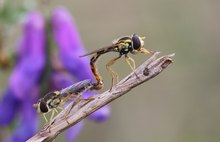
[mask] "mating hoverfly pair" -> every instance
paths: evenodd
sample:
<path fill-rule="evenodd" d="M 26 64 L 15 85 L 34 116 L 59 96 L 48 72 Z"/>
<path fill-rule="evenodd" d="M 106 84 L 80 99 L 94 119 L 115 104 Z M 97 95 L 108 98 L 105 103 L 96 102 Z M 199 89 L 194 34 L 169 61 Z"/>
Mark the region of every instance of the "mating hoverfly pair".
<path fill-rule="evenodd" d="M 81 56 L 79 57 L 83 57 L 94 54 L 90 60 L 90 62 L 91 70 L 96 80 L 96 83 L 92 83 L 91 80 L 85 80 L 75 84 L 72 86 L 73 90 L 68 92 L 62 91 L 56 91 L 46 94 L 43 98 L 39 99 L 38 103 L 33 105 L 37 108 L 38 112 L 42 113 L 46 122 L 48 121 L 46 117 L 45 118 L 45 114 L 51 111 L 52 111 L 52 115 L 51 116 L 50 121 L 52 120 L 55 113 L 59 109 L 63 110 L 62 106 L 67 102 L 67 101 L 72 100 L 76 102 L 84 98 L 81 98 L 81 94 L 85 91 L 90 90 L 99 90 L 103 88 L 103 81 L 101 75 L 100 75 L 96 66 L 96 62 L 102 54 L 104 54 L 108 52 L 118 52 L 119 56 L 109 61 L 106 65 L 106 67 L 112 78 L 111 89 L 110 88 L 111 91 L 113 85 L 118 81 L 118 74 L 111 69 L 111 66 L 120 58 L 124 55 L 126 61 L 132 70 L 133 72 L 135 68 L 135 62 L 132 58 L 128 56 L 128 53 L 135 54 L 143 53 L 145 54 L 149 54 L 150 52 L 144 48 L 144 41 L 145 37 L 141 37 L 135 34 L 132 34 L 134 35 L 122 37 L 117 39 L 112 42 L 112 45 L 99 49 Z M 66 111 L 65 118 L 68 124 L 68 122 L 66 117 L 67 115 L 67 111 L 65 110 Z"/>

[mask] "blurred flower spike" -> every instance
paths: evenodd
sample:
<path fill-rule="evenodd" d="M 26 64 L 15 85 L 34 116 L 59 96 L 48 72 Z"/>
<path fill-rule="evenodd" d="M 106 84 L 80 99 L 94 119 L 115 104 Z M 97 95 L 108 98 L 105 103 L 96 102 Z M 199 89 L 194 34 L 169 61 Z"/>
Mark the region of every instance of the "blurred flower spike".
<path fill-rule="evenodd" d="M 51 20 L 53 37 L 56 45 L 57 45 L 58 49 L 58 57 L 61 64 L 66 72 L 54 72 L 53 84 L 56 84 L 54 88 L 59 89 L 64 88 L 63 84 L 67 84 L 70 85 L 74 83 L 75 82 L 86 79 L 93 79 L 93 76 L 90 70 L 89 62 L 89 58 L 79 58 L 79 56 L 84 54 L 85 52 L 84 47 L 80 39 L 80 36 L 77 30 L 75 23 L 70 14 L 67 10 L 61 7 L 56 9 L 55 9 L 52 14 L 52 18 Z M 102 122 L 108 119 L 111 111 L 109 106 L 108 105 L 100 109 L 91 115 L 92 117 L 88 117 L 94 121 L 98 122 Z M 72 142 L 79 130 L 79 129 L 84 125 L 81 124 L 77 125 L 72 128 L 67 131 L 66 136 L 68 142 Z M 91 92 L 85 92 L 87 93 L 83 93 L 84 97 L 89 97 L 93 95 L 95 95 Z M 74 128 L 75 127 L 77 127 L 77 130 Z"/>
<path fill-rule="evenodd" d="M 9 125 L 14 119 L 17 113 L 19 117 L 18 126 L 11 136 L 9 137 L 8 142 L 22 142 L 26 140 L 31 136 L 37 131 L 37 119 L 35 109 L 31 106 L 36 100 L 38 96 L 39 88 L 39 82 L 44 68 L 45 62 L 45 43 L 44 22 L 43 18 L 40 13 L 36 12 L 31 12 L 26 16 L 26 20 L 23 26 L 23 32 L 20 43 L 19 42 L 18 48 L 16 64 L 10 76 L 8 86 L 1 100 L 0 107 L 0 125 L 5 126 Z"/>
<path fill-rule="evenodd" d="M 26 140 L 36 133 L 38 124 L 36 111 L 31 105 L 37 102 L 37 98 L 39 98 L 40 84 L 50 84 L 50 88 L 46 88 L 47 92 L 51 90 L 59 90 L 79 81 L 86 79 L 93 79 L 93 76 L 90 70 L 89 62 L 89 58 L 80 58 L 79 56 L 85 53 L 85 50 L 82 43 L 74 21 L 68 11 L 64 8 L 57 8 L 52 12 L 51 21 L 51 31 L 47 30 L 48 32 L 52 32 L 52 36 L 46 39 L 46 34 L 51 35 L 46 32 L 44 23 L 46 23 L 40 13 L 36 12 L 32 12 L 27 15 L 23 30 L 23 34 L 19 43 L 17 50 L 17 59 L 16 64 L 10 76 L 8 87 L 6 90 L 0 103 L 0 126 L 8 126 L 14 119 L 17 113 L 19 117 L 18 124 L 16 129 L 7 141 L 12 142 L 22 142 Z M 90 115 L 88 118 L 96 122 L 103 122 L 107 120 L 112 112 L 108 105 Z M 77 136 L 84 125 L 82 120 L 81 122 L 69 129 L 66 134 L 66 139 L 68 142 L 72 142 Z M 53 48 L 48 48 L 49 52 L 46 52 L 46 45 L 54 45 L 52 44 L 45 44 L 51 41 L 53 41 L 58 49 L 57 55 L 52 54 L 52 57 L 45 57 L 51 55 L 45 53 L 52 53 Z M 89 97 L 95 94 L 93 92 L 89 91 L 83 94 L 84 97 Z M 49 79 L 42 79 L 43 73 L 47 74 L 47 76 L 49 71 Z M 51 69 L 47 70 L 49 66 Z"/>

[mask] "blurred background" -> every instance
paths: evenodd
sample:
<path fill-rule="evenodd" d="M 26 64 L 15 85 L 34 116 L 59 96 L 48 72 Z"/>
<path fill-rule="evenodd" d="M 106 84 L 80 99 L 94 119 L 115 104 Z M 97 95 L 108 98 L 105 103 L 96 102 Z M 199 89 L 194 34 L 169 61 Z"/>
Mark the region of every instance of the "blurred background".
<path fill-rule="evenodd" d="M 174 63 L 162 73 L 153 79 L 134 89 L 124 96 L 111 103 L 112 111 L 111 117 L 107 122 L 99 124 L 89 121 L 85 121 L 85 126 L 75 141 L 80 142 L 94 141 L 97 142 L 118 142 L 141 142 L 145 141 L 158 142 L 215 142 L 220 141 L 220 82 L 220 63 L 218 58 L 220 53 L 220 1 L 214 0 L 186 0 L 182 1 L 172 0 L 143 0 L 129 1 L 123 0 L 119 1 L 115 0 L 72 1 L 68 0 L 38 1 L 21 1 L 16 4 L 24 3 L 25 7 L 24 13 L 30 10 L 37 10 L 44 14 L 46 17 L 50 15 L 50 11 L 59 6 L 64 6 L 69 10 L 74 18 L 83 43 L 88 52 L 102 47 L 111 44 L 112 40 L 121 36 L 128 35 L 136 33 L 142 36 L 146 36 L 145 42 L 145 46 L 148 50 L 161 51 L 161 56 L 175 52 Z M 21 31 L 22 11 L 21 15 L 17 15 L 16 23 L 13 22 L 10 27 L 4 30 L 4 47 L 5 54 L 9 55 L 14 52 L 17 40 Z M 105 83 L 105 88 L 99 92 L 103 92 L 110 87 L 111 79 L 105 68 L 105 64 L 114 57 L 119 55 L 116 53 L 109 53 L 98 61 L 98 66 Z M 114 70 L 119 73 L 120 79 L 129 74 L 131 70 L 123 58 L 113 66 Z M 0 70 L 0 92 L 3 93 L 7 85 L 10 73 L 10 69 Z M 137 67 L 151 55 L 130 55 L 136 62 Z M 59 135 L 56 141 L 63 141 L 63 135 Z M 0 130 L 1 134 L 9 134 L 10 131 Z"/>

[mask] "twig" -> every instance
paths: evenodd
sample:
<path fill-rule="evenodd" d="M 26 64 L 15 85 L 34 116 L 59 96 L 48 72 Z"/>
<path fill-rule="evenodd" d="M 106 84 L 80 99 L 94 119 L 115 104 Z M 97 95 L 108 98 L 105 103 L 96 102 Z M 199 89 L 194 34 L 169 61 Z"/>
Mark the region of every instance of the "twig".
<path fill-rule="evenodd" d="M 159 74 L 164 69 L 173 62 L 171 58 L 176 54 L 172 54 L 157 58 L 159 52 L 155 52 L 152 56 L 135 70 L 135 73 L 133 72 L 118 83 L 114 85 L 111 92 L 107 91 L 101 94 L 95 95 L 93 100 L 82 100 L 77 103 L 73 108 L 72 106 L 73 102 L 69 104 L 66 108 L 68 110 L 71 108 L 67 117 L 70 124 L 68 124 L 64 118 L 64 111 L 60 112 L 53 120 L 51 124 L 49 126 L 43 127 L 45 128 L 27 141 L 28 142 L 49 142 L 53 141 L 56 137 L 58 135 L 70 127 L 74 125 L 92 113 L 110 102 L 116 99 L 130 91 L 133 88 L 145 82 Z M 50 127 L 50 131 L 49 133 L 48 127 Z"/>

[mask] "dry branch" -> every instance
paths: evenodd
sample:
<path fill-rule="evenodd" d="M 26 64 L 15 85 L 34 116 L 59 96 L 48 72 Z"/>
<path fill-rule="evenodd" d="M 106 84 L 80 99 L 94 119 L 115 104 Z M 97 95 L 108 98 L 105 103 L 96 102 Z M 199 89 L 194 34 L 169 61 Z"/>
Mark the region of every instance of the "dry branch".
<path fill-rule="evenodd" d="M 44 129 L 28 140 L 27 142 L 49 142 L 53 141 L 56 137 L 56 136 L 70 127 L 74 125 L 89 115 L 93 112 L 105 105 L 114 100 L 125 94 L 133 88 L 145 82 L 159 74 L 164 69 L 173 62 L 171 58 L 175 55 L 173 54 L 168 55 L 158 58 L 157 57 L 159 53 L 160 52 L 155 52 L 152 56 L 135 70 L 135 73 L 133 72 L 118 83 L 114 85 L 111 92 L 107 91 L 101 94 L 95 95 L 93 100 L 82 100 L 79 102 L 70 110 L 73 102 L 69 104 L 66 108 L 69 112 L 68 116 L 67 116 L 69 124 L 67 122 L 64 118 L 64 111 L 60 112 L 53 120 L 49 126 L 45 126 Z M 47 127 L 50 127 L 50 131 L 49 133 L 49 128 Z"/>

